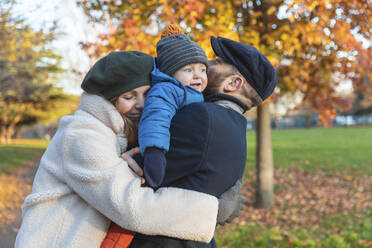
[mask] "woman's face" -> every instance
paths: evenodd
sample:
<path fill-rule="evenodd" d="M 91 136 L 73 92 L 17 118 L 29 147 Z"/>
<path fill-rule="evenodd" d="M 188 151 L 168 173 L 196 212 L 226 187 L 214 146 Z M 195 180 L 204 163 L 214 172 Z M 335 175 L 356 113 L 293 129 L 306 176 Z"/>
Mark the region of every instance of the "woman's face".
<path fill-rule="evenodd" d="M 119 96 L 116 102 L 116 107 L 119 113 L 133 119 L 139 119 L 142 113 L 142 110 L 144 105 L 145 97 L 147 93 L 150 88 L 150 86 L 142 86 L 129 91 L 124 93 Z"/>

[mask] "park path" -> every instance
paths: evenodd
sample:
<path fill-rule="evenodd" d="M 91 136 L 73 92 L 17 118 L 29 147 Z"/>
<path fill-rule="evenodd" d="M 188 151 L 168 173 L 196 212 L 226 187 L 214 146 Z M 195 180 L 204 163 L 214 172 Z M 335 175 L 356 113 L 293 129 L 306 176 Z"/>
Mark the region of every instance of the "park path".
<path fill-rule="evenodd" d="M 35 173 L 38 167 L 41 156 L 41 154 L 36 157 L 36 158 L 21 166 L 11 173 L 4 173 L 0 174 L 0 248 L 7 248 L 14 247 L 15 239 L 22 220 L 22 210 L 21 210 L 24 199 L 31 191 L 31 187 Z"/>

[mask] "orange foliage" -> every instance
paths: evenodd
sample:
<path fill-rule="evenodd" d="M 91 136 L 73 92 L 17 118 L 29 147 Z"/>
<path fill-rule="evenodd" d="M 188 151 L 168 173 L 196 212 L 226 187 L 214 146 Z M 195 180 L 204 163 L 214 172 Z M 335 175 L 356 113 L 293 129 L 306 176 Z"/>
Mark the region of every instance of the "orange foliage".
<path fill-rule="evenodd" d="M 263 1 L 221 0 L 177 0 L 173 1 L 161 0 L 138 1 L 130 0 L 123 5 L 114 0 L 108 1 L 92 1 L 82 0 L 78 3 L 85 8 L 85 12 L 92 20 L 101 22 L 109 20 L 116 25 L 108 33 L 100 36 L 98 42 L 91 44 L 82 44 L 91 56 L 98 57 L 112 50 L 139 50 L 154 55 L 156 42 L 160 39 L 159 33 L 155 35 L 150 33 L 147 28 L 151 26 L 159 31 L 168 23 L 179 23 L 181 27 L 190 33 L 190 37 L 203 47 L 209 56 L 214 56 L 209 41 L 210 35 L 227 37 L 257 47 L 277 67 L 279 94 L 301 92 L 304 96 L 303 103 L 308 103 L 319 113 L 322 124 L 327 126 L 335 115 L 337 108 L 346 109 L 350 107 L 345 100 L 338 97 L 334 87 L 339 83 L 332 76 L 337 72 L 341 73 L 344 79 L 351 79 L 356 89 L 360 88 L 361 82 L 364 76 L 372 77 L 371 48 L 362 48 L 362 43 L 355 38 L 355 34 L 371 40 L 370 28 L 372 9 L 368 1 L 352 0 L 348 1 L 336 0 L 319 1 L 307 0 L 295 0 L 290 2 L 282 0 Z M 95 18 L 98 12 L 108 19 Z"/>
<path fill-rule="evenodd" d="M 326 172 L 317 171 L 317 173 L 311 173 L 296 169 L 282 170 L 284 169 L 275 169 L 275 175 L 276 181 L 279 188 L 276 192 L 275 203 L 271 209 L 256 209 L 253 207 L 254 203 L 254 191 L 250 190 L 255 187 L 255 171 L 251 170 L 247 171 L 248 176 L 245 177 L 243 191 L 247 200 L 247 206 L 240 214 L 240 218 L 235 219 L 232 227 L 249 223 L 276 227 L 281 230 L 291 228 L 308 230 L 309 228 L 317 230 L 323 225 L 322 222 L 331 217 L 347 213 L 357 216 L 364 216 L 372 206 L 372 192 L 370 188 L 372 184 L 372 177 L 367 175 L 359 176 L 351 176 L 352 172 L 344 174 L 328 176 Z M 335 232 L 343 230 L 345 226 L 334 226 Z"/>

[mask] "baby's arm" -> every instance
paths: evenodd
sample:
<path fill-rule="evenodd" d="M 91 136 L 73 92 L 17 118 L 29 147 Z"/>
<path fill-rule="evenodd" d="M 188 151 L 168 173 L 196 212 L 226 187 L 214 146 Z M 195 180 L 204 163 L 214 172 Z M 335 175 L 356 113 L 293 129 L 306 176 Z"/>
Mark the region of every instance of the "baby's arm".
<path fill-rule="evenodd" d="M 139 144 L 142 156 L 148 147 L 155 147 L 162 149 L 166 152 L 169 150 L 169 145 L 170 135 L 169 131 L 171 120 L 178 110 L 177 93 L 175 88 L 176 86 L 171 83 L 166 82 L 162 83 L 158 83 L 153 86 L 146 97 L 145 105 L 143 111 L 140 122 L 139 131 Z"/>
<path fill-rule="evenodd" d="M 176 86 L 169 82 L 165 82 L 163 83 L 158 83 L 153 86 L 146 98 L 145 106 L 142 115 L 139 128 L 139 143 L 141 152 L 144 157 L 144 175 L 149 186 L 156 189 L 162 183 L 165 175 L 166 163 L 165 152 L 169 151 L 170 134 L 169 129 L 171 121 L 178 109 L 177 95 Z"/>

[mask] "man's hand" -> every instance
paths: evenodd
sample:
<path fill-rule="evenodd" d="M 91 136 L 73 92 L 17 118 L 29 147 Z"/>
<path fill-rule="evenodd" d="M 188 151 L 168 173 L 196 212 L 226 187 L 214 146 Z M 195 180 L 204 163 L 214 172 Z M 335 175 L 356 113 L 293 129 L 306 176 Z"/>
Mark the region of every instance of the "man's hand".
<path fill-rule="evenodd" d="M 242 186 L 242 184 L 241 180 L 238 180 L 233 187 L 232 187 L 221 195 L 219 199 L 219 206 L 218 210 L 217 223 L 221 225 L 223 225 L 227 223 L 231 223 L 235 218 L 240 216 L 240 212 L 244 207 L 245 198 L 243 195 L 239 194 L 239 192 Z"/>
<path fill-rule="evenodd" d="M 139 147 L 135 147 L 128 151 L 122 154 L 121 153 L 121 158 L 127 162 L 129 167 L 139 176 L 142 177 L 143 175 L 143 171 L 142 169 L 132 157 L 133 156 L 136 154 L 140 153 L 140 151 Z"/>

